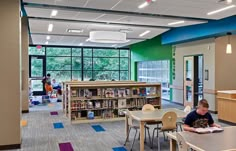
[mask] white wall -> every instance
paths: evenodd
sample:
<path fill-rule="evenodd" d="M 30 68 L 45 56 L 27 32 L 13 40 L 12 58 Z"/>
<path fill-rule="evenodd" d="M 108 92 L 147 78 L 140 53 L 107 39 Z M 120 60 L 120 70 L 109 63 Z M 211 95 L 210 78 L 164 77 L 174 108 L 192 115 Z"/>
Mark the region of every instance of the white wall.
<path fill-rule="evenodd" d="M 203 40 L 197 41 L 176 45 L 175 58 L 175 80 L 174 78 L 172 86 L 182 88 L 180 89 L 174 89 L 173 87 L 173 102 L 183 104 L 183 60 L 184 56 L 199 55 L 203 54 L 204 62 L 204 70 L 207 69 L 209 70 L 209 79 L 208 81 L 204 80 L 204 89 L 206 89 L 209 91 L 214 91 L 215 89 L 215 40 L 213 39 L 207 39 Z M 208 100 L 210 105 L 210 110 L 215 111 L 215 95 L 210 93 L 204 93 L 204 98 Z"/>

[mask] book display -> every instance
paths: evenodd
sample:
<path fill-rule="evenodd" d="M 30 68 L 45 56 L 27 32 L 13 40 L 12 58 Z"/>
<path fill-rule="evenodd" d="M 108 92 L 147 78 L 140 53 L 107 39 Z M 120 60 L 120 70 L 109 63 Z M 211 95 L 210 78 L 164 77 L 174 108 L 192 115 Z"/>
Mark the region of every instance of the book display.
<path fill-rule="evenodd" d="M 212 133 L 221 132 L 224 130 L 222 128 L 214 127 L 208 127 L 206 128 L 197 128 L 195 129 L 196 133 L 203 134 L 208 133 Z"/>
<path fill-rule="evenodd" d="M 121 83 L 117 82 L 107 83 L 106 82 L 100 83 L 95 83 L 94 81 L 83 84 L 74 83 L 72 84 L 67 84 L 65 88 L 63 102 L 63 108 L 66 115 L 72 123 L 85 123 L 98 122 L 109 121 L 124 120 L 125 113 L 123 112 L 127 109 L 132 110 L 141 110 L 144 104 L 151 104 L 157 108 L 161 108 L 161 84 L 151 84 L 134 82 L 126 83 Z M 153 90 L 150 94 L 150 87 Z"/>

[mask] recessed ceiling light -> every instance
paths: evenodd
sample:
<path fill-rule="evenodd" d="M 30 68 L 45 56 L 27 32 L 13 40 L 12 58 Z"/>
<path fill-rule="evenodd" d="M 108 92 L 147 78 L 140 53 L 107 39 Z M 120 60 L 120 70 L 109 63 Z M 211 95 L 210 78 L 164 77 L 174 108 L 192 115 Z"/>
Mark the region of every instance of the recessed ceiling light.
<path fill-rule="evenodd" d="M 114 44 L 113 46 L 112 44 L 112 47 L 116 47 L 117 45 L 118 44 Z"/>
<path fill-rule="evenodd" d="M 172 25 L 181 24 L 185 23 L 185 21 L 176 21 L 178 22 L 174 22 L 168 23 L 168 25 Z"/>
<path fill-rule="evenodd" d="M 51 40 L 49 39 L 52 37 L 48 36 L 46 38 L 47 40 Z"/>
<path fill-rule="evenodd" d="M 51 15 L 52 16 L 56 16 L 58 12 L 57 10 L 52 10 Z"/>
<path fill-rule="evenodd" d="M 53 24 L 49 24 L 48 29 L 49 32 L 52 32 L 53 28 Z"/>
<path fill-rule="evenodd" d="M 81 29 L 68 29 L 67 32 L 74 33 L 82 33 L 84 31 Z"/>
<path fill-rule="evenodd" d="M 211 15 L 224 11 L 235 7 L 235 5 L 231 5 L 226 7 L 210 12 L 206 14 L 208 15 Z"/>
<path fill-rule="evenodd" d="M 49 42 L 47 41 L 45 43 L 47 46 Z"/>
<path fill-rule="evenodd" d="M 83 46 L 83 43 L 80 43 L 79 46 Z"/>
<path fill-rule="evenodd" d="M 139 9 L 141 9 L 149 5 L 149 3 L 147 1 L 138 6 Z"/>
<path fill-rule="evenodd" d="M 148 30 L 144 32 L 139 35 L 139 37 L 142 37 L 151 32 L 149 31 L 151 30 Z"/>

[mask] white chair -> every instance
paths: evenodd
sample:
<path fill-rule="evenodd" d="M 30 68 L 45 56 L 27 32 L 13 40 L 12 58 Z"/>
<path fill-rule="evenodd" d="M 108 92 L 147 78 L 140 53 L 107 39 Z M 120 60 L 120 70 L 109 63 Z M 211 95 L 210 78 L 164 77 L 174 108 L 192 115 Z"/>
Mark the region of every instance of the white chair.
<path fill-rule="evenodd" d="M 139 129 L 140 129 L 139 125 L 135 125 L 133 124 L 133 120 L 131 114 L 129 110 L 127 110 L 127 114 L 126 112 L 128 119 L 128 123 L 129 129 L 128 134 L 126 140 L 124 144 L 125 147 L 128 140 L 131 130 L 132 129 L 134 129 L 135 130 L 135 134 L 132 144 L 130 151 L 132 151 L 134 143 L 135 143 L 136 136 Z"/>
<path fill-rule="evenodd" d="M 188 151 L 189 149 L 189 148 L 184 138 L 180 133 L 176 133 L 177 142 L 178 146 L 178 150 L 181 151 Z"/>
<path fill-rule="evenodd" d="M 182 118 L 180 122 L 179 120 L 177 123 L 177 128 L 178 130 L 178 126 L 182 132 L 183 131 L 182 126 L 184 123 L 186 118 Z M 185 113 L 188 114 L 190 113 L 192 109 L 191 108 L 189 105 L 187 105 L 184 110 Z"/>

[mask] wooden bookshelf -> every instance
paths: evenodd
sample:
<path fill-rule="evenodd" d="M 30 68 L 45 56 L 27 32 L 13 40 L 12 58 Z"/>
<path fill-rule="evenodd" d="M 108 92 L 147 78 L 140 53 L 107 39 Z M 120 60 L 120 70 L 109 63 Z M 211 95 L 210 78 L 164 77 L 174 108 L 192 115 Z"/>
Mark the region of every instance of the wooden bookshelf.
<path fill-rule="evenodd" d="M 157 108 L 161 108 L 161 84 L 151 84 L 135 82 L 107 82 L 93 82 L 81 83 L 76 82 L 66 83 L 63 84 L 64 91 L 63 98 L 63 106 L 64 112 L 69 119 L 70 119 L 71 123 L 88 123 L 95 122 L 112 121 L 123 120 L 124 116 L 123 112 L 127 109 L 132 110 L 141 110 L 143 105 L 147 104 L 151 104 Z"/>

